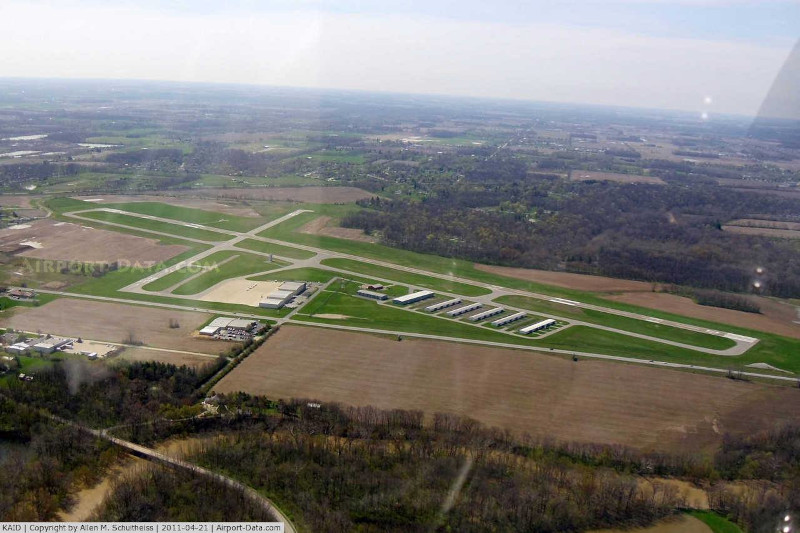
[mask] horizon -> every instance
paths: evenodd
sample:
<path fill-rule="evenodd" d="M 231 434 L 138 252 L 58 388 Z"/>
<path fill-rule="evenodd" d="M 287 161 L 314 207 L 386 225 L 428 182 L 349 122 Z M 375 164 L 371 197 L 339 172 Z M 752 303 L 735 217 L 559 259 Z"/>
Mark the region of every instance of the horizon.
<path fill-rule="evenodd" d="M 221 7 L 209 2 L 116 2 L 111 5 L 93 0 L 73 0 L 65 4 L 39 0 L 28 2 L 11 0 L 0 6 L 2 18 L 15 22 L 0 37 L 0 51 L 6 59 L 0 67 L 2 78 L 104 79 L 212 83 L 462 97 L 687 111 L 698 114 L 756 116 L 797 41 L 796 27 L 800 26 L 800 2 L 793 0 L 758 2 L 747 0 L 685 0 L 675 3 L 652 0 L 537 2 L 524 6 L 504 0 L 490 8 L 474 0 L 456 5 L 447 1 L 421 2 L 410 0 L 383 7 L 355 0 L 342 3 L 308 0 L 298 4 L 275 0 L 261 3 L 239 0 Z"/>

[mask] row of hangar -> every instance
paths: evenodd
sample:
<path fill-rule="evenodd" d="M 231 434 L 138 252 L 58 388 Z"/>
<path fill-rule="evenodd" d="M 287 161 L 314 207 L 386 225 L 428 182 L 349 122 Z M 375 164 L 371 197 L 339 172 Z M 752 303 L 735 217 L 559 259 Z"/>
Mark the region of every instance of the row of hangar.
<path fill-rule="evenodd" d="M 397 305 L 410 305 L 434 297 L 435 293 L 428 289 L 393 298 L 392 302 Z M 483 303 L 470 303 L 445 312 L 447 316 L 453 318 L 478 310 L 483 307 Z M 461 298 L 453 299 L 436 303 L 423 308 L 426 312 L 433 313 L 464 303 Z M 517 330 L 522 334 L 528 334 L 551 327 L 557 322 L 553 319 L 546 319 Z M 496 307 L 472 315 L 467 318 L 470 322 L 478 322 L 505 312 L 504 308 Z M 518 312 L 492 321 L 491 326 L 502 327 L 527 317 L 526 312 Z M 384 301 L 389 299 L 386 294 L 366 289 L 359 289 L 356 294 L 363 297 Z"/>

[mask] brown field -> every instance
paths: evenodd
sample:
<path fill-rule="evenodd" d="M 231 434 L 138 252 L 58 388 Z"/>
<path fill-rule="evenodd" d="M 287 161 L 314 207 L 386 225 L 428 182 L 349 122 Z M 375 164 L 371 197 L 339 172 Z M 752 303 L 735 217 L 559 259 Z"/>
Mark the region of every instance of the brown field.
<path fill-rule="evenodd" d="M 763 227 L 754 227 L 734 225 L 723 225 L 721 229 L 733 233 L 749 235 L 757 235 L 778 238 L 800 239 L 800 231 L 787 229 L 783 229 Z"/>
<path fill-rule="evenodd" d="M 708 306 L 699 305 L 689 298 L 666 293 L 640 292 L 633 292 L 607 296 L 608 299 L 705 320 L 772 333 L 794 338 L 800 338 L 800 328 L 796 321 L 800 320 L 797 308 L 792 304 L 761 297 L 751 297 L 761 308 L 761 313 L 757 314 Z"/>
<path fill-rule="evenodd" d="M 653 176 L 649 176 L 603 172 L 577 170 L 573 170 L 570 174 L 570 180 L 575 181 L 588 181 L 592 180 L 603 181 L 612 181 L 624 183 L 637 183 L 660 184 L 664 184 L 664 181 L 657 177 Z"/>
<path fill-rule="evenodd" d="M 353 187 L 327 187 L 310 186 L 306 187 L 246 188 L 206 188 L 199 190 L 174 191 L 175 193 L 184 196 L 196 196 L 202 194 L 204 198 L 255 200 L 291 201 L 323 204 L 328 203 L 349 203 L 364 198 L 375 196 L 375 194 Z"/>
<path fill-rule="evenodd" d="M 419 409 L 428 413 L 445 412 L 471 416 L 485 424 L 562 440 L 622 444 L 645 449 L 674 450 L 697 450 L 718 446 L 724 432 L 747 433 L 796 418 L 800 397 L 792 388 L 731 381 L 723 378 L 641 366 L 589 360 L 577 362 L 536 353 L 426 340 L 394 340 L 371 335 L 297 326 L 285 326 L 217 385 L 216 392 L 246 391 L 275 399 L 301 397 L 383 408 Z"/>
<path fill-rule="evenodd" d="M 192 333 L 213 316 L 210 314 L 76 299 L 60 298 L 40 307 L 17 309 L 12 315 L 0 317 L 0 326 L 27 331 L 40 331 L 56 335 L 85 338 L 110 342 L 124 342 L 131 334 L 147 346 L 212 354 L 217 354 L 231 347 L 233 343 L 193 337 Z M 168 328 L 170 319 L 178 320 L 180 327 L 175 329 Z"/>
<path fill-rule="evenodd" d="M 800 231 L 800 223 L 796 222 L 790 222 L 774 220 L 760 219 L 738 219 L 728 222 L 727 225 L 735 226 L 778 229 Z"/>
<path fill-rule="evenodd" d="M 611 529 L 595 530 L 588 533 L 712 533 L 711 528 L 695 517 L 688 515 L 681 515 L 677 517 L 662 521 L 652 526 L 644 528 L 624 529 L 626 530 L 616 529 Z"/>
<path fill-rule="evenodd" d="M 373 243 L 378 242 L 376 238 L 365 234 L 362 230 L 354 228 L 345 228 L 334 226 L 330 226 L 331 217 L 325 216 L 321 216 L 304 225 L 299 231 L 302 233 L 317 235 L 323 235 L 351 240 L 363 242 L 368 242 Z"/>
<path fill-rule="evenodd" d="M 593 292 L 630 292 L 639 291 L 650 292 L 654 288 L 652 283 L 581 274 L 531 269 L 485 265 L 476 263 L 475 268 L 482 271 L 504 276 L 561 287 Z"/>
<path fill-rule="evenodd" d="M 12 207 L 31 208 L 31 197 L 26 195 L 0 195 L 0 206 L 5 207 Z"/>
<path fill-rule="evenodd" d="M 171 364 L 179 366 L 185 365 L 194 368 L 200 368 L 205 366 L 214 362 L 213 358 L 204 356 L 165 350 L 159 350 L 129 347 L 123 350 L 120 354 L 114 357 L 114 360 L 119 359 L 135 362 L 142 361 L 153 361 Z"/>
<path fill-rule="evenodd" d="M 223 203 L 197 198 L 177 198 L 166 193 L 163 195 L 109 195 L 75 196 L 72 198 L 83 201 L 96 200 L 102 200 L 91 202 L 98 204 L 140 202 L 156 202 L 190 208 L 200 209 L 210 211 L 238 216 L 249 217 L 256 217 L 261 216 L 251 208 L 246 206 L 230 205 Z"/>
<path fill-rule="evenodd" d="M 20 229 L 7 228 L 0 230 L 0 247 L 7 249 L 16 247 L 22 243 L 28 243 L 29 247 L 20 254 L 25 257 L 65 261 L 102 262 L 127 261 L 132 264 L 137 262 L 141 264 L 158 263 L 186 251 L 187 247 L 179 245 L 160 245 L 157 240 L 100 229 L 85 227 L 77 224 L 40 219 Z"/>

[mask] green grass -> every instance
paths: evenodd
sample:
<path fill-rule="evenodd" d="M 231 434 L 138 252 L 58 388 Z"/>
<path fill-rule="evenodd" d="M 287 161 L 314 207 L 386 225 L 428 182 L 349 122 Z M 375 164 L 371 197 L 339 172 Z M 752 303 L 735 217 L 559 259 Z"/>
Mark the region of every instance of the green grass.
<path fill-rule="evenodd" d="M 212 254 L 205 262 L 209 264 L 218 263 L 217 267 L 186 282 L 174 289 L 172 293 L 178 295 L 193 295 L 208 289 L 221 282 L 229 279 L 280 268 L 289 264 L 277 261 L 268 262 L 266 258 L 243 252 L 229 251 L 223 251 Z M 231 257 L 236 257 L 222 264 L 218 264 Z"/>
<path fill-rule="evenodd" d="M 171 219 L 179 221 L 204 225 L 239 232 L 247 232 L 266 222 L 261 219 L 254 217 L 244 217 L 192 208 L 170 205 L 166 203 L 154 202 L 131 202 L 127 203 L 106 204 L 102 206 L 135 213 Z"/>
<path fill-rule="evenodd" d="M 331 280 L 337 278 L 342 277 L 342 274 L 335 272 L 323 269 L 308 267 L 310 268 L 302 268 L 282 270 L 278 272 L 265 274 L 258 276 L 248 277 L 247 280 L 259 281 L 284 280 L 307 281 L 322 283 L 326 283 Z M 347 276 L 347 278 L 362 284 L 369 283 L 375 283 L 375 280 L 371 280 L 355 276 Z"/>
<path fill-rule="evenodd" d="M 335 284 L 328 290 L 324 291 L 292 317 L 299 321 L 319 323 L 325 323 L 412 333 L 422 333 L 457 338 L 491 341 L 513 344 L 529 344 L 528 340 L 483 328 L 476 327 L 456 321 L 443 319 L 420 313 L 408 311 L 388 305 L 380 305 L 376 302 L 351 295 L 358 286 L 350 283 L 343 292 Z M 307 315 L 328 313 L 345 315 L 352 318 L 344 320 L 336 320 L 316 318 Z"/>
<path fill-rule="evenodd" d="M 574 319 L 654 337 L 683 343 L 700 347 L 723 350 L 735 346 L 735 341 L 722 337 L 696 332 L 599 311 L 564 305 L 533 298 L 515 295 L 499 297 L 495 301 L 500 304 L 509 305 L 537 312 Z"/>
<path fill-rule="evenodd" d="M 691 511 L 688 514 L 698 519 L 707 525 L 711 529 L 713 533 L 743 533 L 741 528 L 727 519 L 711 511 Z"/>
<path fill-rule="evenodd" d="M 235 245 L 237 248 L 241 248 L 264 253 L 269 253 L 293 259 L 308 259 L 314 257 L 316 253 L 296 248 L 250 239 L 246 239 Z"/>
<path fill-rule="evenodd" d="M 392 280 L 411 285 L 429 289 L 443 291 L 468 296 L 478 296 L 490 294 L 491 290 L 485 288 L 453 281 L 412 273 L 348 259 L 333 258 L 321 261 L 322 265 L 338 268 L 384 279 Z"/>
<path fill-rule="evenodd" d="M 183 237 L 213 242 L 217 242 L 229 240 L 233 238 L 231 235 L 217 232 L 158 221 L 125 214 L 99 211 L 81 213 L 79 216 L 102 222 L 108 222 L 138 228 L 147 231 L 153 231 L 167 233 L 179 237 Z"/>

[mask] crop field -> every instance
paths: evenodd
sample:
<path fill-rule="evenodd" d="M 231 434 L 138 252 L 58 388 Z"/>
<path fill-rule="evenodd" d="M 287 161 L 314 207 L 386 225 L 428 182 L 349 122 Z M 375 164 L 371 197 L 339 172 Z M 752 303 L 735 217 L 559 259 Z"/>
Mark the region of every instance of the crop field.
<path fill-rule="evenodd" d="M 777 238 L 800 239 L 800 231 L 796 230 L 765 227 L 742 226 L 734 225 L 723 225 L 722 229 L 728 232 L 749 235 L 759 235 Z"/>
<path fill-rule="evenodd" d="M 161 245 L 155 240 L 102 229 L 92 228 L 68 222 L 56 222 L 49 220 L 39 220 L 29 224 L 14 226 L 0 230 L 0 247 L 7 249 L 23 246 L 27 248 L 20 255 L 24 257 L 53 260 L 110 263 L 117 261 L 131 263 L 156 263 L 173 257 L 187 250 L 186 246 L 174 245 Z"/>
<path fill-rule="evenodd" d="M 180 366 L 184 365 L 194 368 L 201 368 L 213 363 L 214 359 L 213 357 L 160 349 L 149 349 L 137 347 L 127 347 L 112 359 L 115 361 L 119 360 L 132 362 L 151 361 L 160 362 Z"/>
<path fill-rule="evenodd" d="M 492 265 L 484 265 L 476 263 L 475 268 L 481 271 L 513 278 L 577 290 L 602 293 L 626 291 L 624 292 L 652 291 L 653 284 L 645 282 L 574 273 L 549 271 L 533 269 L 507 267 Z"/>
<path fill-rule="evenodd" d="M 747 433 L 792 419 L 800 407 L 800 397 L 792 389 L 733 381 L 689 373 L 595 361 L 573 361 L 528 352 L 415 339 L 395 340 L 371 335 L 283 325 L 282 330 L 215 386 L 216 392 L 244 391 L 274 398 L 310 398 L 386 408 L 421 409 L 427 413 L 446 412 L 470 416 L 486 424 L 538 435 L 551 435 L 562 440 L 621 444 L 647 449 L 695 451 L 721 443 L 723 432 Z"/>
<path fill-rule="evenodd" d="M 131 338 L 147 346 L 211 354 L 217 354 L 231 347 L 231 343 L 194 337 L 192 333 L 214 316 L 205 313 L 140 307 L 115 303 L 99 302 L 80 299 L 60 298 L 40 307 L 20 309 L 10 316 L 4 316 L 0 321 L 0 326 L 26 331 L 40 331 L 57 335 L 120 343 L 124 343 Z M 170 320 L 178 321 L 179 328 L 170 328 Z"/>

